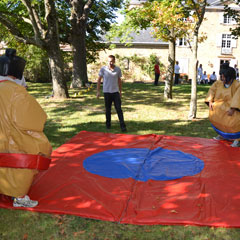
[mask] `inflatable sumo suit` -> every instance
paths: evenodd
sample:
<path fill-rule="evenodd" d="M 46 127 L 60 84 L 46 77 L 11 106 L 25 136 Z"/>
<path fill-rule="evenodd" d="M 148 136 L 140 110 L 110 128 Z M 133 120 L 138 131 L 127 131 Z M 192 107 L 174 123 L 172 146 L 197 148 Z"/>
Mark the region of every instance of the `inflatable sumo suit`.
<path fill-rule="evenodd" d="M 25 60 L 16 56 L 12 57 L 2 56 L 0 59 L 0 138 L 0 153 L 6 157 L 2 159 L 6 162 L 10 161 L 13 154 L 16 161 L 16 166 L 20 164 L 21 168 L 9 167 L 2 167 L 0 162 L 0 194 L 2 194 L 14 197 L 20 197 L 27 194 L 35 176 L 38 172 L 38 168 L 26 168 L 22 167 L 26 163 L 22 162 L 26 156 L 42 156 L 49 157 L 51 153 L 51 146 L 47 138 L 42 131 L 47 118 L 46 114 L 37 101 L 28 93 L 24 87 L 19 85 L 9 76 L 13 76 L 18 79 L 21 79 L 25 64 Z"/>
<path fill-rule="evenodd" d="M 213 110 L 209 110 L 209 119 L 215 129 L 221 131 L 216 131 L 226 139 L 228 132 L 232 137 L 230 138 L 235 139 L 239 137 L 234 137 L 235 132 L 236 134 L 240 132 L 240 84 L 233 76 L 230 78 L 233 78 L 228 86 L 225 85 L 223 81 L 219 80 L 214 83 L 209 90 L 205 100 L 205 104 L 209 105 L 209 102 L 213 102 Z M 234 75 L 233 68 L 227 66 L 222 73 L 227 75 L 225 76 Z M 235 108 L 235 111 L 232 116 L 228 116 L 227 111 L 231 108 Z M 221 132 L 224 134 L 223 136 Z"/>

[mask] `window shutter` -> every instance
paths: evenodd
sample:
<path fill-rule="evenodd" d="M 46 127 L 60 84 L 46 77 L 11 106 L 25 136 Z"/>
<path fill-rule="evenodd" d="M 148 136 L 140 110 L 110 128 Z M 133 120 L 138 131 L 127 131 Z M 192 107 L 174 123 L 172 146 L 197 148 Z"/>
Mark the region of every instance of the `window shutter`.
<path fill-rule="evenodd" d="M 218 77 L 219 76 L 220 64 L 220 60 L 221 59 L 217 58 L 215 59 L 214 60 L 214 66 L 213 71 L 215 71 L 215 73 Z"/>
<path fill-rule="evenodd" d="M 222 45 L 222 34 L 217 34 L 216 37 L 217 37 L 216 42 L 217 47 L 221 47 Z"/>
<path fill-rule="evenodd" d="M 237 38 L 236 40 L 234 36 L 232 36 L 231 43 L 231 47 L 232 47 L 236 48 L 237 46 Z"/>

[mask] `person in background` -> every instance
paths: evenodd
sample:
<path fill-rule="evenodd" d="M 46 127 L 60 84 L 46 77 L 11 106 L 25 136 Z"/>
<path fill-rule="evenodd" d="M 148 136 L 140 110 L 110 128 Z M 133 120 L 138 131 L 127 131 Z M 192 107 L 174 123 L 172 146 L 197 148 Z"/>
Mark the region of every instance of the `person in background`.
<path fill-rule="evenodd" d="M 197 70 L 197 80 L 198 84 L 201 84 L 203 72 L 202 64 L 200 64 Z"/>
<path fill-rule="evenodd" d="M 206 71 L 204 71 L 201 78 L 201 83 L 204 84 L 208 84 L 208 77 L 206 73 Z"/>
<path fill-rule="evenodd" d="M 108 59 L 108 65 L 101 68 L 99 72 L 99 76 L 97 82 L 97 98 L 99 98 L 100 94 L 100 88 L 102 78 L 103 80 L 103 90 L 105 103 L 106 117 L 106 128 L 109 129 L 111 128 L 111 107 L 113 102 L 119 119 L 120 125 L 122 132 L 126 132 L 127 130 L 122 111 L 121 105 L 122 83 L 121 78 L 122 76 L 121 69 L 115 65 L 115 56 L 109 54 Z"/>
<path fill-rule="evenodd" d="M 206 97 L 205 102 L 209 107 L 209 119 L 213 126 L 217 129 L 225 133 L 240 133 L 240 83 L 236 79 L 236 73 L 233 67 L 229 67 L 229 63 L 224 63 L 221 68 L 220 74 L 221 78 L 221 81 L 216 81 L 210 88 Z M 235 139 L 231 145 L 233 147 L 240 147 L 239 139 Z M 220 140 L 224 138 L 219 135 L 213 139 Z"/>
<path fill-rule="evenodd" d="M 5 56 L 0 56 L 0 143 L 0 194 L 12 197 L 13 201 L 13 207 L 34 207 L 38 205 L 38 201 L 33 200 L 27 195 L 35 176 L 38 174 L 38 164 L 30 168 L 32 162 L 41 164 L 47 160 L 49 165 L 52 148 L 47 138 L 43 132 L 44 125 L 47 119 L 47 115 L 36 100 L 27 92 L 25 88 L 21 86 L 16 82 L 22 78 L 26 61 L 22 58 L 14 55 Z"/>
<path fill-rule="evenodd" d="M 157 59 L 154 67 L 155 77 L 154 85 L 157 86 L 158 84 L 159 79 L 160 75 L 160 69 L 159 62 Z"/>
<path fill-rule="evenodd" d="M 179 62 L 177 60 L 174 68 L 175 80 L 175 82 L 173 83 L 178 84 L 179 84 L 180 70 Z"/>
<path fill-rule="evenodd" d="M 209 79 L 209 83 L 212 85 L 217 79 L 217 77 L 214 70 L 213 72 L 210 76 Z"/>
<path fill-rule="evenodd" d="M 236 74 L 236 80 L 239 80 L 239 70 L 237 66 L 237 64 L 235 64 L 234 67 Z"/>

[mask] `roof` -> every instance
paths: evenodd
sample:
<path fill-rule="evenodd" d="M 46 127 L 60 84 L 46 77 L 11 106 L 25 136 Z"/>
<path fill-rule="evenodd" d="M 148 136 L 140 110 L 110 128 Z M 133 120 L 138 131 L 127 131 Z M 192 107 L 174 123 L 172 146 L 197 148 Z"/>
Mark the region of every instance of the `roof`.
<path fill-rule="evenodd" d="M 156 47 L 157 46 L 168 46 L 168 42 L 167 42 L 160 40 L 157 39 L 153 37 L 152 31 L 149 27 L 148 29 L 140 30 L 139 33 L 134 33 L 134 32 L 130 34 L 130 37 L 132 37 L 132 40 L 127 41 L 127 43 L 130 43 L 136 46 L 145 45 L 151 46 L 151 45 Z M 125 45 L 125 43 L 121 43 L 119 39 L 120 38 L 116 38 L 112 41 L 111 42 L 112 44 L 121 45 Z"/>
<path fill-rule="evenodd" d="M 209 5 L 207 8 L 209 7 L 213 8 L 211 7 L 217 7 L 222 6 L 224 5 L 222 1 L 220 0 L 207 0 L 207 1 Z M 130 5 L 139 5 L 143 3 L 147 2 L 147 0 L 130 0 Z M 233 1 L 224 1 L 227 2 L 235 2 Z"/>

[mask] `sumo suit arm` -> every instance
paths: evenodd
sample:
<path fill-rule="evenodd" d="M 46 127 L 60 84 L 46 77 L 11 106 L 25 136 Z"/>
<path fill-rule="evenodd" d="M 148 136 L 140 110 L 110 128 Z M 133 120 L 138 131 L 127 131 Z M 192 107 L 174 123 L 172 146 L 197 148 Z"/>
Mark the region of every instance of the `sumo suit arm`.
<path fill-rule="evenodd" d="M 213 110 L 214 100 L 216 94 L 218 82 L 217 80 L 210 88 L 207 95 L 205 99 L 205 102 L 208 106 L 210 111 L 212 111 Z"/>
<path fill-rule="evenodd" d="M 240 111 L 240 85 L 238 85 L 238 87 L 236 91 L 233 96 L 231 103 L 230 109 L 227 111 L 229 116 L 232 116 L 233 115 L 235 111 Z"/>

